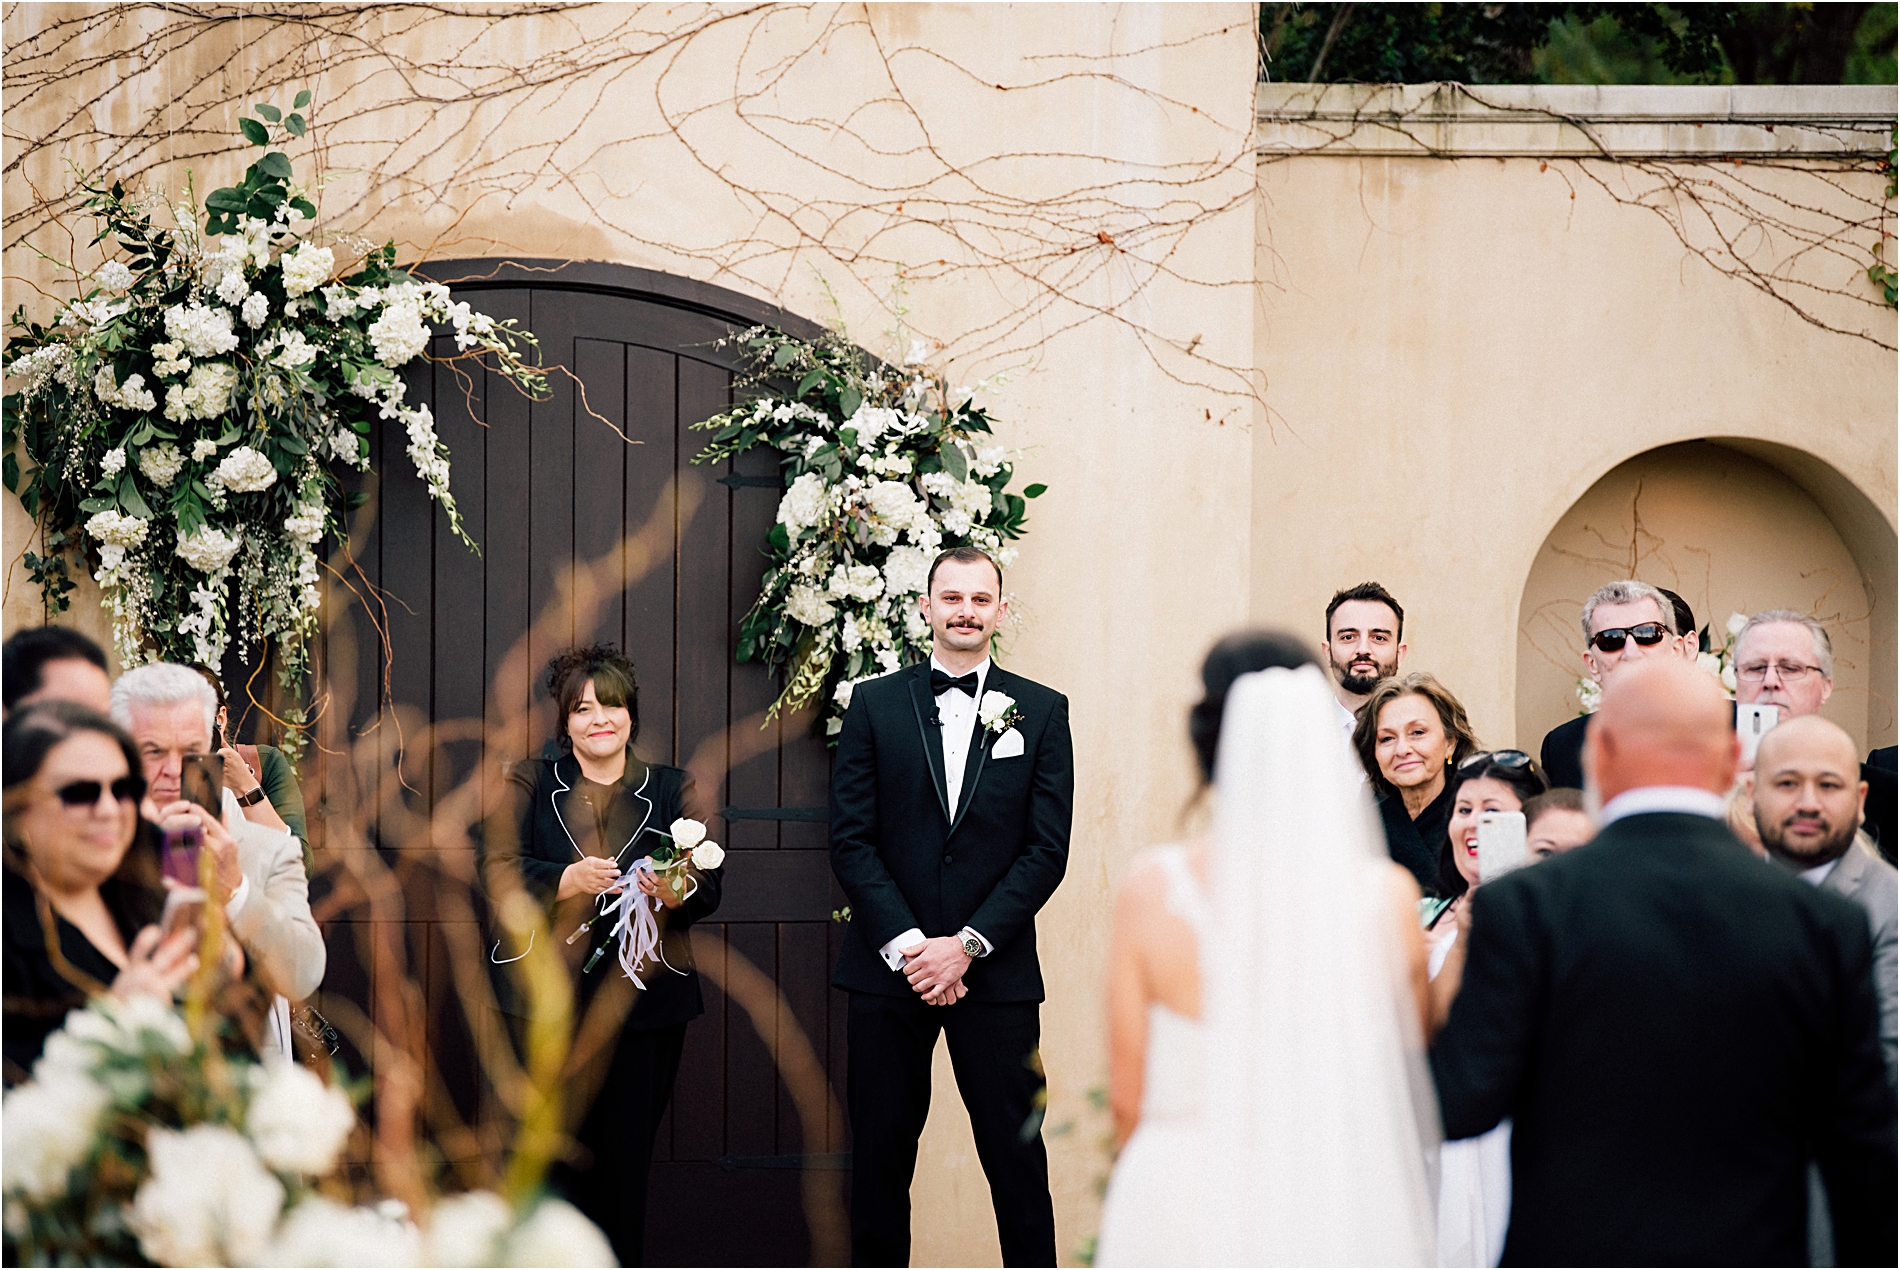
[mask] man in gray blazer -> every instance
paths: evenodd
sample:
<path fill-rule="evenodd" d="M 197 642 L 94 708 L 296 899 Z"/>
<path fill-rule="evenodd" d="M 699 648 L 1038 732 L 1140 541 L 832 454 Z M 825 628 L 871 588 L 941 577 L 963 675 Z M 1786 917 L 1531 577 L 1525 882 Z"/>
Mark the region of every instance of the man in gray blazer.
<path fill-rule="evenodd" d="M 1772 859 L 1819 887 L 1853 900 L 1867 912 L 1873 943 L 1873 970 L 1879 1014 L 1879 1032 L 1890 1083 L 1896 1072 L 1896 927 L 1900 922 L 1900 888 L 1895 868 L 1855 841 L 1868 785 L 1860 779 L 1859 757 L 1849 734 L 1833 723 L 1813 714 L 1793 718 L 1764 735 L 1755 761 L 1754 812 L 1761 839 Z"/>
<path fill-rule="evenodd" d="M 129 670 L 112 686 L 111 717 L 131 734 L 141 754 L 148 787 L 146 817 L 158 823 L 190 816 L 200 821 L 204 832 L 204 848 L 214 859 L 214 888 L 224 903 L 231 929 L 262 982 L 285 999 L 300 1000 L 312 994 L 322 981 L 328 959 L 322 935 L 311 913 L 301 848 L 294 835 L 245 820 L 228 789 L 222 818 L 181 800 L 181 775 L 184 755 L 214 753 L 212 737 L 218 701 L 209 683 L 194 670 L 177 664 L 155 663 Z"/>

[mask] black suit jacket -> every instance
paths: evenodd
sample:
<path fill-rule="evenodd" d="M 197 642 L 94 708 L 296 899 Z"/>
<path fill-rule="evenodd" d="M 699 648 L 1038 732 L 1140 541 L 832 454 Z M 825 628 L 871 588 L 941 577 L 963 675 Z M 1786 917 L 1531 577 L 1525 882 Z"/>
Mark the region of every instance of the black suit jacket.
<path fill-rule="evenodd" d="M 1805 1265 L 1806 1165 L 1818 1161 L 1829 1190 L 1841 1265 L 1893 1265 L 1896 1253 L 1895 1104 L 1879 1049 L 1868 923 L 1855 907 L 1751 856 L 1719 822 L 1693 815 L 1657 813 L 1616 820 L 1591 844 L 1484 885 L 1473 896 L 1471 945 L 1461 990 L 1431 1056 L 1448 1138 L 1474 1136 L 1512 1117 L 1513 1199 L 1503 1261 L 1507 1265 Z"/>
<path fill-rule="evenodd" d="M 548 914 L 534 936 L 539 940 L 552 940 L 578 978 L 578 1005 L 585 1005 L 610 977 L 622 975 L 612 944 L 612 916 L 599 916 L 587 936 L 570 946 L 564 941 L 598 910 L 595 897 L 576 897 L 557 903 L 554 899 L 563 870 L 582 856 L 616 855 L 623 868 L 670 841 L 667 831 L 675 819 L 693 816 L 693 780 L 683 768 L 643 763 L 631 754 L 603 818 L 576 791 L 581 771 L 573 755 L 517 762 L 508 777 L 517 842 L 485 844 L 484 869 L 512 867 Z M 641 974 L 645 985 L 627 1019 L 627 1028 L 649 1029 L 685 1022 L 705 1012 L 688 932 L 692 924 L 713 914 L 721 900 L 723 868 L 696 872 L 699 888 L 677 909 L 662 908 L 657 915 L 666 963 Z M 526 1015 L 512 974 L 495 973 L 499 1007 L 508 1014 Z M 495 931 L 489 937 L 490 960 L 499 968 L 509 955 L 509 943 Z M 582 972 L 595 947 L 609 945 L 589 971 Z"/>
<path fill-rule="evenodd" d="M 845 716 L 835 756 L 830 799 L 830 837 L 832 866 L 850 900 L 852 917 L 834 978 L 835 986 L 851 991 L 910 997 L 912 988 L 878 956 L 877 949 L 913 926 L 929 937 L 952 935 L 968 924 L 990 941 L 993 952 L 973 963 L 963 979 L 972 999 L 984 1001 L 1042 1001 L 1045 992 L 1036 950 L 1034 917 L 1059 884 L 1066 868 L 1073 800 L 1073 761 L 1066 697 L 992 664 L 983 691 L 1007 693 L 1021 712 L 1022 755 L 998 760 L 990 755 L 998 736 L 976 724 L 954 822 L 947 813 L 941 738 L 926 662 L 857 685 Z"/>
<path fill-rule="evenodd" d="M 1549 786 L 1581 789 L 1585 786 L 1582 765 L 1582 752 L 1589 719 L 1588 715 L 1581 715 L 1560 725 L 1545 736 L 1540 753 L 1540 762 Z"/>
<path fill-rule="evenodd" d="M 1875 840 L 1882 857 L 1892 864 L 1896 859 L 1897 838 L 1900 834 L 1900 781 L 1896 774 L 1896 747 L 1891 746 L 1873 750 L 1862 767 L 1861 776 L 1868 784 L 1865 806 L 1864 826 Z"/>

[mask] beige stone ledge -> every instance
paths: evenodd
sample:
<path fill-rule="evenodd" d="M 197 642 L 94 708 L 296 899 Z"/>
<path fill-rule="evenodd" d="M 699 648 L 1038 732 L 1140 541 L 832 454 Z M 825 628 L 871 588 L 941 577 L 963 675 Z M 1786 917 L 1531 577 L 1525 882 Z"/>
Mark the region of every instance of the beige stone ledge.
<path fill-rule="evenodd" d="M 1723 156 L 1858 157 L 1887 154 L 1900 97 L 1897 86 L 1586 86 L 1554 85 L 1464 86 L 1452 84 L 1338 85 L 1263 83 L 1257 87 L 1257 148 L 1262 158 L 1313 153 L 1339 156 L 1528 157 L 1714 157 Z"/>

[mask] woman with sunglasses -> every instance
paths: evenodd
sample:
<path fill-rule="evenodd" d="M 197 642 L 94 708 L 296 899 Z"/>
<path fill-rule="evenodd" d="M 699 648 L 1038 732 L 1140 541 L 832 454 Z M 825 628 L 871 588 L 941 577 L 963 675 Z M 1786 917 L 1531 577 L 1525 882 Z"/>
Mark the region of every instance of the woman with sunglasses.
<path fill-rule="evenodd" d="M 1448 770 L 1477 748 L 1467 714 L 1458 700 L 1431 675 L 1421 673 L 1385 679 L 1376 684 L 1358 715 L 1352 740 L 1378 801 L 1390 858 L 1410 871 L 1425 894 L 1433 894 L 1437 870 L 1437 844 L 1443 839 L 1450 812 Z"/>
<path fill-rule="evenodd" d="M 9 1086 L 26 1079 L 49 1034 L 61 1025 L 68 1011 L 103 993 L 156 996 L 167 1001 L 196 969 L 195 932 L 187 926 L 162 939 L 158 924 L 165 903 L 156 852 L 142 831 L 137 806 L 145 786 L 133 741 L 107 718 L 83 706 L 51 701 L 9 716 L 3 732 L 5 873 L 4 880 L 4 1082 Z"/>
<path fill-rule="evenodd" d="M 1439 895 L 1453 897 L 1428 930 L 1428 975 L 1432 978 L 1435 1022 L 1442 1025 L 1462 976 L 1465 941 L 1461 936 L 1469 927 L 1467 894 L 1479 885 L 1478 820 L 1485 812 L 1521 812 L 1527 802 L 1545 792 L 1546 784 L 1531 757 L 1519 749 L 1473 753 L 1456 766 L 1447 786 L 1452 806 L 1445 837 L 1439 848 Z M 1510 1205 L 1509 1121 L 1476 1138 L 1446 1141 L 1440 1148 L 1439 1266 L 1491 1266 L 1499 1263 Z"/>

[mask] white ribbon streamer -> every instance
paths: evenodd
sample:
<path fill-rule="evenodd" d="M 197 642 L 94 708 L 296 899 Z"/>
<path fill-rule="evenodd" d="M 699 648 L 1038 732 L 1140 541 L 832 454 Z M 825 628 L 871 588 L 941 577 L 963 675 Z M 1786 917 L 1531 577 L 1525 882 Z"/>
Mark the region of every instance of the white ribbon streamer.
<path fill-rule="evenodd" d="M 614 924 L 608 938 L 618 941 L 617 958 L 626 977 L 644 991 L 646 986 L 635 970 L 639 965 L 656 959 L 670 970 L 683 976 L 686 972 L 673 967 L 666 961 L 657 918 L 662 902 L 658 896 L 648 896 L 637 888 L 635 875 L 641 871 L 657 877 L 650 855 L 636 861 L 620 879 L 622 890 L 606 911 L 614 914 Z M 681 898 L 688 898 L 697 891 L 697 880 L 683 873 L 690 887 Z"/>

